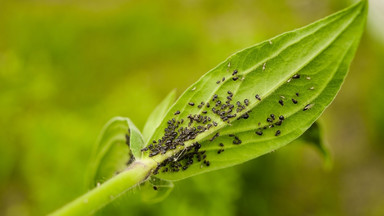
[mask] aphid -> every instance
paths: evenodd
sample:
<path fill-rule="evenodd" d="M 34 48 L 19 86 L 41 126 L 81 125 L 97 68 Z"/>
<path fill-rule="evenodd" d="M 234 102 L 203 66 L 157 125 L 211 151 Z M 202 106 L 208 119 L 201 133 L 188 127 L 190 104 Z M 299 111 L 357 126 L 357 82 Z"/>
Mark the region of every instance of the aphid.
<path fill-rule="evenodd" d="M 281 133 L 280 129 L 279 131 L 278 129 L 275 134 L 275 136 L 279 136 Z"/>
<path fill-rule="evenodd" d="M 180 111 L 178 110 L 173 114 L 176 115 L 180 114 Z"/>
<path fill-rule="evenodd" d="M 207 114 L 207 111 L 205 110 L 201 112 L 204 114 Z"/>
<path fill-rule="evenodd" d="M 212 101 L 214 101 L 219 97 L 217 96 L 219 95 L 215 94 L 212 99 Z"/>
<path fill-rule="evenodd" d="M 154 191 L 155 190 L 158 190 L 158 187 L 157 186 L 153 186 Z"/>
<path fill-rule="evenodd" d="M 315 105 L 313 104 L 307 104 L 303 109 L 303 111 L 305 111 L 313 107 Z"/>
<path fill-rule="evenodd" d="M 279 118 L 280 120 L 284 120 L 285 119 L 283 115 L 280 115 Z"/>
<path fill-rule="evenodd" d="M 281 120 L 277 122 L 276 121 L 275 125 L 280 126 L 282 124 L 282 120 Z"/>
<path fill-rule="evenodd" d="M 223 83 L 225 81 L 225 77 L 223 77 L 222 80 Z"/>
<path fill-rule="evenodd" d="M 293 79 L 297 79 L 301 77 L 300 76 L 299 74 L 296 74 L 292 76 Z"/>
<path fill-rule="evenodd" d="M 274 114 L 270 114 L 270 116 L 274 121 L 275 119 L 275 115 Z"/>
<path fill-rule="evenodd" d="M 214 121 L 211 123 L 216 127 L 218 124 Z"/>
<path fill-rule="evenodd" d="M 207 101 L 206 106 L 208 109 L 210 106 L 210 105 Z"/>
<path fill-rule="evenodd" d="M 125 142 L 129 147 L 130 145 L 130 136 L 127 134 L 125 134 L 125 138 L 126 142 Z"/>
<path fill-rule="evenodd" d="M 256 134 L 260 136 L 264 133 L 261 131 L 256 131 Z"/>
<path fill-rule="evenodd" d="M 240 77 L 235 77 L 231 78 L 233 79 L 233 81 L 239 80 L 237 79 Z"/>
<path fill-rule="evenodd" d="M 283 95 L 279 96 L 283 99 L 285 99 L 285 96 L 281 96 Z"/>
<path fill-rule="evenodd" d="M 266 63 L 267 62 L 263 63 L 262 70 L 264 71 L 266 68 Z"/>
<path fill-rule="evenodd" d="M 288 84 L 290 82 L 292 78 L 289 78 L 287 81 Z"/>
<path fill-rule="evenodd" d="M 296 93 L 296 96 L 299 96 L 299 93 Z"/>
<path fill-rule="evenodd" d="M 228 91 L 226 92 L 230 95 L 234 94 L 230 91 Z"/>
<path fill-rule="evenodd" d="M 217 133 L 209 140 L 212 141 L 219 136 L 219 133 Z"/>
<path fill-rule="evenodd" d="M 279 100 L 279 104 L 282 106 L 284 106 L 284 104 L 283 100 Z"/>
<path fill-rule="evenodd" d="M 224 147 L 224 144 L 223 143 L 219 143 L 220 148 L 221 147 Z"/>
<path fill-rule="evenodd" d="M 238 70 L 234 70 L 232 74 L 232 76 L 236 75 L 238 72 Z"/>
<path fill-rule="evenodd" d="M 298 102 L 298 101 L 292 98 L 292 102 L 295 104 L 299 103 Z"/>
<path fill-rule="evenodd" d="M 274 121 L 270 118 L 267 118 L 267 122 L 272 122 Z"/>
<path fill-rule="evenodd" d="M 191 106 L 192 106 L 196 105 L 192 102 L 187 103 Z"/>
<path fill-rule="evenodd" d="M 220 84 L 221 81 L 219 79 L 216 83 L 216 84 Z"/>
<path fill-rule="evenodd" d="M 237 145 L 242 143 L 242 142 L 236 135 L 234 141 L 233 139 L 233 144 Z"/>
<path fill-rule="evenodd" d="M 249 101 L 250 100 L 246 99 L 245 98 L 244 103 L 247 107 L 249 105 Z"/>
<path fill-rule="evenodd" d="M 219 154 L 224 151 L 224 149 L 220 149 L 220 151 L 219 149 L 217 153 Z"/>
<path fill-rule="evenodd" d="M 314 87 L 313 86 L 308 89 L 310 90 L 314 90 Z"/>
<path fill-rule="evenodd" d="M 257 94 L 256 93 L 255 98 L 260 101 L 261 101 L 261 99 L 259 95 Z"/>
<path fill-rule="evenodd" d="M 308 76 L 307 75 L 306 79 L 309 80 L 312 78 Z"/>

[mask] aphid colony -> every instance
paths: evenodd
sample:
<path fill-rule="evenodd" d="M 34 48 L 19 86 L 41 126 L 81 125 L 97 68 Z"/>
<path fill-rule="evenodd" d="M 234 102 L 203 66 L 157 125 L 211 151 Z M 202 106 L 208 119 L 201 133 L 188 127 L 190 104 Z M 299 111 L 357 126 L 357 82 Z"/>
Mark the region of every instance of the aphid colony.
<path fill-rule="evenodd" d="M 250 110 L 245 113 L 243 112 L 250 103 L 249 99 L 244 99 L 243 102 L 238 101 L 233 103 L 233 93 L 228 90 L 225 96 L 225 101 L 220 100 L 217 94 L 213 95 L 212 99 L 208 102 L 203 101 L 197 105 L 202 114 L 189 114 L 186 119 L 177 120 L 173 118 L 167 122 L 167 126 L 164 130 L 164 135 L 159 140 L 153 140 L 151 144 L 140 150 L 143 152 L 149 152 L 149 157 L 153 157 L 160 154 L 164 154 L 171 150 L 175 150 L 179 146 L 183 147 L 185 142 L 190 141 L 195 139 L 197 135 L 209 130 L 213 127 L 217 127 L 218 123 L 212 120 L 208 113 L 215 115 L 220 118 L 223 123 L 230 124 L 231 120 L 248 119 Z M 190 145 L 185 147 L 180 151 L 169 157 L 160 163 L 152 173 L 156 175 L 160 172 L 176 172 L 188 169 L 189 166 L 197 162 L 201 163 L 200 167 L 210 166 L 210 162 L 207 158 L 206 151 L 201 150 L 201 143 L 195 142 Z M 271 113 L 266 120 L 267 125 L 258 128 L 255 132 L 256 135 L 263 136 L 263 130 L 277 126 L 281 126 L 285 118 L 282 114 L 278 117 Z M 240 145 L 243 141 L 237 136 L 233 134 L 228 135 L 233 138 L 232 145 Z M 238 70 L 234 70 L 232 74 L 232 81 L 238 80 Z M 224 144 L 220 142 L 217 154 L 224 152 Z M 216 133 L 208 140 L 211 142 L 221 135 Z M 291 77 L 287 82 L 289 82 L 293 79 L 299 79 L 301 75 L 297 74 Z M 304 107 L 303 111 L 310 109 L 313 105 L 309 104 Z M 256 94 L 254 99 L 261 101 L 260 95 Z M 282 132 L 276 129 L 275 136 L 279 136 Z M 188 106 L 195 106 L 195 102 L 189 101 Z M 297 105 L 298 101 L 292 97 L 292 103 Z M 278 103 L 284 107 L 284 101 L 279 99 Z M 224 77 L 216 82 L 218 84 L 225 81 Z M 176 111 L 174 115 L 179 115 L 181 111 Z M 296 93 L 297 98 L 300 93 Z M 282 95 L 281 99 L 286 99 Z M 259 121 L 258 126 L 262 125 Z"/>

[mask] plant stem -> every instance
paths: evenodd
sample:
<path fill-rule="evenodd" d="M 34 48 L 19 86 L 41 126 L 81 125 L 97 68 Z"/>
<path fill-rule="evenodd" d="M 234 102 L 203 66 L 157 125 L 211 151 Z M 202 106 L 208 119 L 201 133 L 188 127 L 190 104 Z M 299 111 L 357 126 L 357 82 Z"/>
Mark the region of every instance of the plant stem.
<path fill-rule="evenodd" d="M 95 212 L 121 195 L 130 189 L 134 186 L 144 181 L 149 175 L 151 171 L 157 164 L 152 160 L 140 160 L 134 162 L 123 172 L 107 181 L 98 187 L 95 188 L 59 209 L 49 215 L 56 216 L 73 215 L 87 215 L 91 214 Z"/>

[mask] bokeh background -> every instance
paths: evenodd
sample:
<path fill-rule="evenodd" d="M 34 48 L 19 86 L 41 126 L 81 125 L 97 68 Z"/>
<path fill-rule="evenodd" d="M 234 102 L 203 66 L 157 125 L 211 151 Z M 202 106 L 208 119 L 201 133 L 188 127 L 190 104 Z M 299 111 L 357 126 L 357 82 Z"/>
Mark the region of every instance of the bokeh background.
<path fill-rule="evenodd" d="M 119 0 L 0 0 L 0 215 L 45 215 L 85 192 L 84 175 L 92 147 L 103 125 L 113 116 L 129 116 L 141 129 L 149 114 L 168 92 L 177 87 L 179 94 L 203 74 L 236 51 L 276 35 L 305 25 L 350 5 L 350 0 L 232 0 L 228 1 L 210 0 L 129 1 Z M 321 155 L 310 145 L 292 144 L 275 152 L 238 166 L 190 178 L 176 183 L 174 191 L 161 203 L 149 205 L 142 203 L 135 193 L 120 199 L 98 213 L 102 215 L 218 215 L 384 215 L 384 24 L 384 0 L 371 0 L 368 25 L 344 86 L 334 102 L 321 118 L 325 124 L 326 137 L 334 159 L 333 170 L 324 170 Z"/>

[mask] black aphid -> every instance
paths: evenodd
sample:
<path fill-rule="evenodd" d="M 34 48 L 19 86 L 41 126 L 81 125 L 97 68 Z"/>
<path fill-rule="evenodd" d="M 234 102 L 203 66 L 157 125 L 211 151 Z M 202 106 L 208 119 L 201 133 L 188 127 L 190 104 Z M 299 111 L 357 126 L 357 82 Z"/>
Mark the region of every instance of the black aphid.
<path fill-rule="evenodd" d="M 293 79 L 297 79 L 301 77 L 300 76 L 299 74 L 296 74 L 292 76 Z"/>
<path fill-rule="evenodd" d="M 223 77 L 222 80 L 223 83 L 225 81 L 225 77 Z"/>
<path fill-rule="evenodd" d="M 248 99 L 244 99 L 244 103 L 247 107 L 249 104 L 249 100 Z"/>
<path fill-rule="evenodd" d="M 230 91 L 228 91 L 226 92 L 230 95 L 232 95 L 234 94 Z"/>
<path fill-rule="evenodd" d="M 256 131 L 256 134 L 260 136 L 264 133 L 261 131 Z"/>
<path fill-rule="evenodd" d="M 204 114 L 207 114 L 207 111 L 205 110 L 201 112 Z"/>
<path fill-rule="evenodd" d="M 279 136 L 281 133 L 280 129 L 279 131 L 278 129 L 275 134 L 275 136 Z"/>
<path fill-rule="evenodd" d="M 220 84 L 221 81 L 220 80 L 216 82 L 216 84 Z"/>
<path fill-rule="evenodd" d="M 257 94 L 256 93 L 255 98 L 260 101 L 261 101 L 261 99 L 259 95 Z"/>
<path fill-rule="evenodd" d="M 219 133 L 217 133 L 209 140 L 212 141 L 219 136 Z"/>
<path fill-rule="evenodd" d="M 299 93 L 296 93 L 296 96 L 299 96 Z"/>
<path fill-rule="evenodd" d="M 212 101 L 214 101 L 219 97 L 217 96 L 219 95 L 215 94 L 212 99 Z"/>
<path fill-rule="evenodd" d="M 236 75 L 238 72 L 238 70 L 234 70 L 232 74 L 232 76 Z"/>
<path fill-rule="evenodd" d="M 192 102 L 187 103 L 191 106 L 192 106 L 196 105 Z"/>
<path fill-rule="evenodd" d="M 158 190 L 158 187 L 157 186 L 153 186 L 154 191 L 155 190 Z"/>
<path fill-rule="evenodd" d="M 295 104 L 299 103 L 298 102 L 298 101 L 292 98 L 292 102 Z"/>
<path fill-rule="evenodd" d="M 233 77 L 232 80 L 234 81 L 238 80 L 239 77 Z"/>
<path fill-rule="evenodd" d="M 180 114 L 180 111 L 178 110 L 173 114 L 176 115 Z"/>
<path fill-rule="evenodd" d="M 242 142 L 237 136 L 233 137 L 236 139 L 233 140 L 233 144 L 237 145 L 242 143 Z"/>
<path fill-rule="evenodd" d="M 125 142 L 128 146 L 129 148 L 130 146 L 130 136 L 127 134 L 125 134 L 125 141 L 127 142 Z"/>
<path fill-rule="evenodd" d="M 279 100 L 279 104 L 282 106 L 284 106 L 284 104 L 283 100 Z"/>
<path fill-rule="evenodd" d="M 208 109 L 210 106 L 210 105 L 207 101 L 206 106 Z"/>
<path fill-rule="evenodd" d="M 224 147 L 224 144 L 222 143 L 220 143 L 219 146 Z"/>
<path fill-rule="evenodd" d="M 281 120 L 284 120 L 285 119 L 283 115 L 279 116 L 280 121 Z"/>
<path fill-rule="evenodd" d="M 267 122 L 272 122 L 274 121 L 270 118 L 267 118 Z"/>
<path fill-rule="evenodd" d="M 270 116 L 274 121 L 275 119 L 275 115 L 274 114 L 270 114 Z"/>
<path fill-rule="evenodd" d="M 219 154 L 224 151 L 224 149 L 220 149 L 220 151 L 219 149 L 217 153 Z"/>
<path fill-rule="evenodd" d="M 214 121 L 211 123 L 216 127 L 218 124 Z"/>

